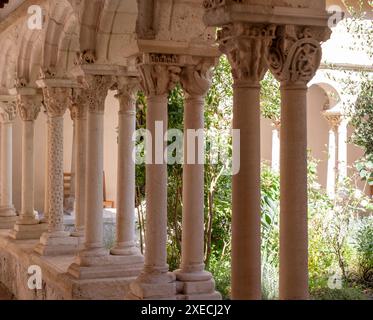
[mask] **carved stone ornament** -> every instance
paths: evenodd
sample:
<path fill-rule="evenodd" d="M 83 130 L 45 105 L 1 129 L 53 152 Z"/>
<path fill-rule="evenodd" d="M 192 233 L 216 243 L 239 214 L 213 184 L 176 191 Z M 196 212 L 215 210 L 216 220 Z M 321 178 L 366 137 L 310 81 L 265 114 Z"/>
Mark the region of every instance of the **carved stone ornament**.
<path fill-rule="evenodd" d="M 323 113 L 324 117 L 325 117 L 329 124 L 330 129 L 334 131 L 337 131 L 342 121 L 342 117 L 341 114 L 333 113 L 327 111 Z"/>
<path fill-rule="evenodd" d="M 112 87 L 115 82 L 115 78 L 113 76 L 105 75 L 86 75 L 84 78 L 84 88 L 82 91 L 82 100 L 87 107 L 90 113 L 103 113 L 105 108 L 105 102 L 107 95 L 108 90 Z"/>
<path fill-rule="evenodd" d="M 0 122 L 5 123 L 10 123 L 14 121 L 16 117 L 16 105 L 15 101 L 1 101 L 0 104 Z"/>
<path fill-rule="evenodd" d="M 232 73 L 236 84 L 239 82 L 250 82 L 257 85 L 263 78 L 268 69 L 265 57 L 266 49 L 275 36 L 276 27 L 273 25 L 255 24 L 243 23 L 235 23 L 233 24 L 225 25 L 218 33 L 217 41 L 218 40 L 220 50 L 227 55 L 227 56 L 232 68 Z"/>
<path fill-rule="evenodd" d="M 17 98 L 17 108 L 20 118 L 24 121 L 35 121 L 37 118 L 41 109 L 42 105 L 42 97 L 37 95 L 29 96 L 22 95 L 18 95 Z"/>
<path fill-rule="evenodd" d="M 120 107 L 119 114 L 123 114 L 123 113 L 127 112 L 128 109 L 132 109 L 132 107 L 136 102 L 136 95 L 140 87 L 139 80 L 135 78 L 130 79 L 122 77 L 118 77 L 115 85 L 115 89 L 117 89 L 117 94 L 114 96 L 119 100 L 120 104 Z"/>
<path fill-rule="evenodd" d="M 140 84 L 143 91 L 145 92 L 146 96 L 166 95 L 173 89 L 180 80 L 181 67 L 175 65 L 159 64 L 143 64 L 138 67 L 140 74 L 141 79 Z"/>
<path fill-rule="evenodd" d="M 331 32 L 329 28 L 323 27 L 308 27 L 289 25 L 278 27 L 276 37 L 268 48 L 266 56 L 269 67 L 276 79 L 283 83 L 306 84 L 313 78 L 321 62 L 322 52 L 320 43 L 327 40 L 330 36 Z"/>
<path fill-rule="evenodd" d="M 74 120 L 83 120 L 87 118 L 87 104 L 85 90 L 80 88 L 74 88 L 72 91 L 72 96 L 71 105 L 69 106 L 71 119 Z"/>
<path fill-rule="evenodd" d="M 56 87 L 58 88 L 50 87 L 43 88 L 44 102 L 47 110 L 48 116 L 52 118 L 55 117 L 62 117 L 67 109 L 71 104 L 71 100 L 72 88 L 66 88 Z"/>
<path fill-rule="evenodd" d="M 206 9 L 214 9 L 223 6 L 231 4 L 243 4 L 247 1 L 245 0 L 204 0 L 203 3 L 203 7 Z"/>
<path fill-rule="evenodd" d="M 181 76 L 181 83 L 184 90 L 189 96 L 194 96 L 201 97 L 205 96 L 207 92 L 211 86 L 212 82 L 213 69 L 212 69 L 216 62 L 216 59 L 202 58 L 196 65 L 192 66 L 187 66 L 182 69 Z"/>

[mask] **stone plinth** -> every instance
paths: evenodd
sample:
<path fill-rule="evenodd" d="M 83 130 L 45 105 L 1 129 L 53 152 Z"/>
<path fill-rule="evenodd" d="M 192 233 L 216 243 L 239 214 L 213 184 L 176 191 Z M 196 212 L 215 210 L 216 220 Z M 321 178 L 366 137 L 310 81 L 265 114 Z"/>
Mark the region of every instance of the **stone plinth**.
<path fill-rule="evenodd" d="M 34 253 L 33 248 L 39 242 L 36 240 L 20 240 L 16 241 L 9 239 L 7 230 L 0 230 L 0 281 L 14 296 L 18 300 L 122 300 L 129 290 L 129 283 L 133 281 L 136 277 L 113 277 L 85 279 L 75 279 L 67 273 L 68 266 L 73 262 L 75 257 L 71 254 L 62 256 L 52 256 L 44 257 Z M 29 289 L 27 285 L 30 276 L 27 271 L 30 266 L 40 266 L 42 272 L 43 288 L 40 290 Z"/>

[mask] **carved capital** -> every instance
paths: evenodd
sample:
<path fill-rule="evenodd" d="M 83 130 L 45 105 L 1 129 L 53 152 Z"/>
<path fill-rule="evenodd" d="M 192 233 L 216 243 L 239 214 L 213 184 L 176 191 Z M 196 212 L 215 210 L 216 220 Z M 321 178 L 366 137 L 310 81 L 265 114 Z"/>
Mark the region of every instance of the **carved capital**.
<path fill-rule="evenodd" d="M 169 93 L 176 85 L 180 80 L 181 69 L 179 65 L 179 58 L 177 55 L 167 54 L 153 54 L 147 55 L 146 59 L 138 59 L 138 68 L 140 75 L 140 84 L 141 88 L 148 97 L 150 96 L 165 95 Z"/>
<path fill-rule="evenodd" d="M 71 105 L 69 106 L 71 119 L 74 121 L 75 120 L 85 120 L 87 117 L 87 97 L 85 93 L 86 89 L 77 88 L 72 89 L 72 94 Z"/>
<path fill-rule="evenodd" d="M 53 118 L 56 117 L 62 117 L 67 109 L 71 103 L 71 94 L 72 88 L 63 88 L 47 87 L 43 88 L 44 102 L 49 117 Z"/>
<path fill-rule="evenodd" d="M 184 90 L 188 96 L 194 96 L 201 97 L 205 96 L 207 92 L 211 86 L 212 82 L 212 78 L 213 72 L 212 68 L 215 64 L 215 59 L 202 58 L 196 65 L 191 66 L 187 66 L 182 69 L 180 81 Z"/>
<path fill-rule="evenodd" d="M 330 129 L 336 132 L 342 121 L 342 117 L 341 114 L 336 113 L 332 113 L 327 111 L 323 113 L 324 116 L 328 122 Z"/>
<path fill-rule="evenodd" d="M 16 117 L 16 102 L 14 101 L 0 101 L 0 122 L 3 123 L 10 123 L 14 121 Z"/>
<path fill-rule="evenodd" d="M 305 86 L 314 76 L 321 62 L 322 52 L 320 43 L 327 40 L 330 36 L 331 30 L 325 27 L 312 27 L 302 26 L 286 25 L 277 27 L 276 37 L 268 47 L 266 57 L 270 70 L 279 81 L 286 85 L 292 84 Z"/>
<path fill-rule="evenodd" d="M 42 97 L 38 95 L 18 95 L 17 98 L 17 109 L 21 120 L 26 121 L 35 121 L 37 118 L 40 112 L 42 104 Z"/>
<path fill-rule="evenodd" d="M 89 113 L 103 113 L 105 109 L 105 102 L 107 95 L 108 90 L 112 87 L 115 82 L 115 78 L 113 76 L 103 75 L 86 75 L 84 78 L 84 88 L 82 92 L 84 96 L 82 96 L 88 109 Z"/>
<path fill-rule="evenodd" d="M 120 107 L 119 114 L 123 114 L 131 109 L 132 109 L 136 102 L 136 96 L 140 86 L 138 79 L 134 78 L 130 79 L 125 77 L 118 77 L 116 85 L 117 93 L 115 96 L 119 101 L 120 103 Z"/>
<path fill-rule="evenodd" d="M 241 83 L 250 83 L 259 85 L 259 83 L 263 78 L 268 68 L 265 58 L 266 49 L 275 36 L 276 27 L 273 25 L 258 24 L 242 23 L 235 23 L 233 24 L 225 25 L 218 33 L 217 41 L 218 40 L 220 50 L 227 55 L 232 68 L 232 73 L 236 84 Z"/>

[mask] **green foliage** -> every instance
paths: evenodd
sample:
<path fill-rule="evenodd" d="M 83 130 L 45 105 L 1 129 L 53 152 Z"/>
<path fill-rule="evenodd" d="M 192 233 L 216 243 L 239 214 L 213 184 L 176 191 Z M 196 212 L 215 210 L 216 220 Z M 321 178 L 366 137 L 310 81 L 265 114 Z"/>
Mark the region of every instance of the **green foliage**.
<path fill-rule="evenodd" d="M 356 251 L 357 264 L 356 269 L 356 273 L 358 282 L 368 287 L 373 288 L 373 217 L 362 219 L 360 226 L 357 231 L 355 236 L 355 240 L 354 247 Z"/>
<path fill-rule="evenodd" d="M 356 104 L 349 109 L 350 123 L 355 129 L 351 137 L 351 141 L 358 146 L 362 147 L 365 152 L 365 154 L 371 158 L 373 155 L 373 80 L 367 80 L 361 84 L 361 89 L 360 94 L 357 100 Z"/>
<path fill-rule="evenodd" d="M 354 287 L 355 288 L 347 287 L 340 289 L 331 289 L 327 287 L 318 287 L 313 289 L 312 289 L 310 293 L 312 299 L 315 300 L 367 300 L 367 296 L 362 293 L 362 289 Z"/>
<path fill-rule="evenodd" d="M 275 123 L 280 123 L 280 119 L 281 115 L 280 114 L 281 109 L 280 84 L 269 71 L 261 82 L 261 110 L 263 117 L 268 119 Z"/>

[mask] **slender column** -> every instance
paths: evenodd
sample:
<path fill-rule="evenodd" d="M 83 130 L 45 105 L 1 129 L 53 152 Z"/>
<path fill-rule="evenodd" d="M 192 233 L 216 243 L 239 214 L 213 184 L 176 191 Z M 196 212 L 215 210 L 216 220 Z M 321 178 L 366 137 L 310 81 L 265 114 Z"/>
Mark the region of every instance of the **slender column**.
<path fill-rule="evenodd" d="M 330 34 L 329 29 L 324 27 L 307 27 L 287 25 L 277 27 L 277 37 L 268 48 L 268 62 L 272 72 L 281 83 L 281 145 L 280 168 L 281 178 L 280 231 L 280 299 L 308 299 L 308 260 L 307 199 L 307 84 L 313 77 L 321 61 L 321 49 L 320 42 L 327 39 Z M 292 41 L 287 40 L 292 37 Z"/>
<path fill-rule="evenodd" d="M 340 122 L 340 115 L 330 113 L 330 111 L 324 112 L 324 116 L 327 120 L 330 128 L 329 130 L 328 153 L 328 158 L 327 181 L 327 193 L 329 197 L 334 198 L 335 194 L 336 176 L 336 159 L 337 154 L 336 145 L 336 140 L 337 136 L 336 135 Z"/>
<path fill-rule="evenodd" d="M 204 145 L 203 141 L 199 144 L 199 139 L 204 139 L 204 98 L 211 84 L 211 71 L 210 67 L 214 64 L 214 59 L 207 60 L 202 60 L 198 65 L 184 68 L 181 77 L 181 82 L 186 93 L 184 113 L 184 154 L 183 177 L 183 207 L 182 230 L 182 251 L 181 268 L 175 272 L 178 280 L 185 283 L 184 284 L 178 294 L 187 299 L 192 299 L 202 295 L 206 299 L 220 299 L 221 295 L 215 291 L 215 283 L 210 272 L 205 271 L 204 258 L 204 149 L 200 150 L 199 146 Z"/>
<path fill-rule="evenodd" d="M 49 142 L 48 144 L 49 138 L 48 139 L 49 131 L 48 129 L 49 125 L 49 118 L 47 112 L 45 108 L 44 112 L 46 116 L 45 134 L 46 138 L 45 151 L 45 169 L 44 190 L 44 212 L 42 222 L 44 223 L 48 223 L 49 205 L 49 173 L 50 175 L 49 163 L 48 159 L 49 155 Z"/>
<path fill-rule="evenodd" d="M 233 149 L 234 162 L 240 164 L 240 170 L 232 179 L 232 299 L 255 300 L 261 299 L 261 242 L 260 235 L 261 221 L 260 172 L 261 168 L 260 145 L 260 81 L 264 76 L 267 69 L 264 57 L 265 44 L 273 38 L 273 28 L 262 25 L 240 24 L 234 24 L 222 29 L 218 35 L 221 50 L 228 56 L 232 69 L 234 81 L 233 122 L 233 128 L 240 131 L 240 150 Z"/>
<path fill-rule="evenodd" d="M 85 238 L 84 249 L 78 254 L 82 257 L 97 256 L 101 256 L 109 254 L 104 248 L 103 237 L 103 152 L 103 134 L 105 101 L 111 81 L 111 77 L 99 76 L 87 76 L 87 80 L 89 87 L 86 92 L 89 97 L 88 116 L 87 123 L 88 129 L 87 152 L 86 175 L 86 199 L 85 210 L 86 214 L 85 221 Z"/>
<path fill-rule="evenodd" d="M 117 210 L 116 241 L 114 246 L 111 250 L 111 254 L 123 256 L 140 255 L 139 249 L 136 247 L 135 240 L 135 163 L 132 156 L 135 147 L 133 136 L 136 130 L 136 95 L 138 88 L 137 80 L 124 79 L 124 83 L 121 83 L 116 96 L 120 103 L 120 109 L 118 115 L 118 124 L 119 128 L 118 139 L 118 158 L 117 181 Z"/>
<path fill-rule="evenodd" d="M 87 108 L 86 103 L 83 99 L 82 89 L 73 89 L 73 101 L 71 109 L 71 116 L 75 124 L 75 160 L 73 161 L 75 164 L 74 172 L 75 198 L 75 229 L 72 233 L 72 236 L 79 237 L 84 237 L 85 214 L 86 192 L 86 156 L 87 134 Z"/>
<path fill-rule="evenodd" d="M 71 178 L 69 194 L 69 197 L 64 199 L 64 211 L 69 214 L 70 214 L 75 210 L 76 200 L 75 190 L 76 180 L 75 172 L 76 164 L 77 151 L 76 140 L 76 130 L 77 124 L 76 113 L 72 109 L 70 105 L 70 114 L 72 122 L 73 134 L 72 146 L 71 163 L 71 171 L 70 169 Z"/>
<path fill-rule="evenodd" d="M 273 128 L 272 131 L 272 170 L 277 173 L 279 173 L 280 169 L 280 122 L 279 122 L 271 124 Z"/>
<path fill-rule="evenodd" d="M 43 88 L 44 100 L 47 110 L 49 119 L 48 124 L 48 135 L 49 153 L 48 157 L 49 175 L 49 198 L 48 231 L 41 236 L 40 242 L 34 250 L 42 255 L 55 255 L 73 252 L 76 248 L 77 244 L 70 236 L 69 232 L 65 231 L 64 224 L 63 199 L 63 117 L 65 112 L 71 101 L 71 89 L 63 87 L 54 87 L 46 86 L 46 84 L 42 83 Z"/>
<path fill-rule="evenodd" d="M 13 204 L 12 193 L 12 142 L 13 122 L 16 116 L 16 110 L 15 103 L 11 101 L 0 101 L 0 113 L 1 135 L 0 147 L 1 163 L 0 203 L 0 229 L 7 229 L 12 228 L 16 220 L 16 212 Z"/>
<path fill-rule="evenodd" d="M 342 184 L 344 180 L 347 176 L 347 142 L 348 138 L 347 133 L 347 123 L 348 123 L 346 119 L 341 119 L 341 122 L 338 128 L 338 182 Z"/>
<path fill-rule="evenodd" d="M 166 144 L 163 138 L 168 126 L 167 97 L 169 91 L 179 79 L 180 67 L 163 64 L 149 64 L 145 63 L 138 66 L 142 79 L 142 86 L 147 98 L 147 129 L 152 139 L 146 142 L 146 152 L 151 162 L 147 162 L 146 167 L 146 207 L 147 211 L 145 244 L 146 248 L 145 255 L 145 265 L 142 274 L 130 286 L 131 292 L 130 297 L 134 299 L 169 298 L 175 297 L 176 291 L 176 287 L 174 282 L 175 278 L 174 274 L 168 272 L 167 256 L 167 165 L 164 160 L 164 152 Z M 163 139 L 162 143 L 158 141 L 159 139 Z"/>
<path fill-rule="evenodd" d="M 10 235 L 13 239 L 38 239 L 46 229 L 46 224 L 41 225 L 37 213 L 34 209 L 34 123 L 39 114 L 41 105 L 41 97 L 37 95 L 18 95 L 17 107 L 22 123 L 22 198 L 20 218 L 19 218 Z"/>

